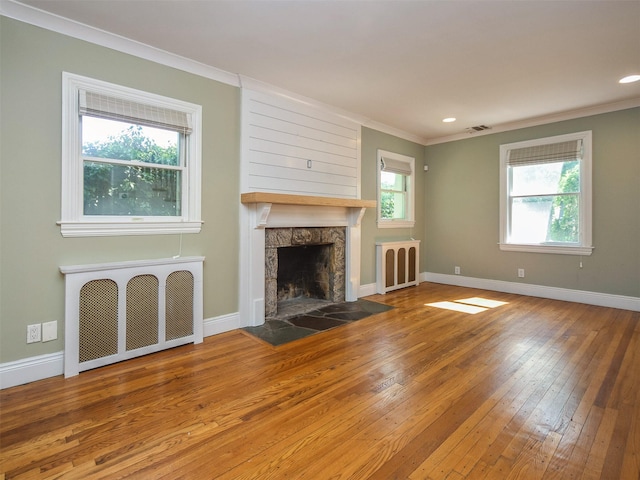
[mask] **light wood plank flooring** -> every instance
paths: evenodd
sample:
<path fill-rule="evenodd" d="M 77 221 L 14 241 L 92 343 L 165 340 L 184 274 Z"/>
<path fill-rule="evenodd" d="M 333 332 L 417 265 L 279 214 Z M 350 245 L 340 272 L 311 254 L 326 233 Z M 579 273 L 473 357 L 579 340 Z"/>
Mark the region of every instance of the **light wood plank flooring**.
<path fill-rule="evenodd" d="M 275 349 L 238 330 L 210 337 L 198 346 L 190 345 L 84 373 L 68 380 L 58 377 L 0 391 L 1 427 L 0 478 L 138 479 L 451 479 L 638 479 L 640 470 L 640 313 L 600 307 L 428 283 L 368 299 L 393 305 L 397 308 Z M 427 305 L 447 301 L 459 306 L 470 296 L 507 303 L 472 314 Z"/>

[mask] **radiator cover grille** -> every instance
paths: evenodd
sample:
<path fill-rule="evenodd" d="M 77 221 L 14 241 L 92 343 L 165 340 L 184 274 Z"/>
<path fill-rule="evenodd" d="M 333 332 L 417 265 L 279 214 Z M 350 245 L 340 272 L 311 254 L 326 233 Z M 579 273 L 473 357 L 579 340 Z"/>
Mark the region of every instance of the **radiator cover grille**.
<path fill-rule="evenodd" d="M 100 279 L 87 282 L 80 290 L 79 301 L 79 362 L 84 362 L 111 355 L 117 354 L 118 348 L 118 286 L 113 280 L 105 279 Z"/>
<path fill-rule="evenodd" d="M 377 273 L 376 292 L 381 294 L 398 289 L 419 284 L 419 247 L 420 241 L 416 240 L 406 240 L 408 241 L 380 242 L 376 244 L 377 254 Z"/>
<path fill-rule="evenodd" d="M 159 286 L 157 277 L 153 275 L 140 275 L 132 278 L 127 284 L 126 291 L 126 350 L 132 350 L 159 343 L 159 338 L 158 324 L 159 318 L 158 295 Z"/>
<path fill-rule="evenodd" d="M 202 291 L 202 257 L 187 258 L 64 267 L 59 268 L 66 275 L 65 326 L 65 377 L 73 376 L 84 370 L 90 369 L 187 343 L 201 343 L 203 338 Z"/>
<path fill-rule="evenodd" d="M 193 323 L 189 315 L 193 308 L 193 296 L 191 293 L 193 286 L 193 277 L 189 271 L 177 271 L 170 274 L 167 280 L 166 291 L 166 338 L 170 340 L 179 338 L 193 334 Z"/>

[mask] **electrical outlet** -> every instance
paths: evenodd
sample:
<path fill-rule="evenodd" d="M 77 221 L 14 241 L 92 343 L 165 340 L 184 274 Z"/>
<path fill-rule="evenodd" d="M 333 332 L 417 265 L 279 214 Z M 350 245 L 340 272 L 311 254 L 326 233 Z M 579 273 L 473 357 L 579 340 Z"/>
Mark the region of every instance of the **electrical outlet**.
<path fill-rule="evenodd" d="M 459 266 L 455 266 L 454 268 L 454 272 L 456 275 L 460 275 L 461 271 L 461 270 Z"/>
<path fill-rule="evenodd" d="M 42 324 L 42 342 L 52 341 L 57 339 L 57 321 L 49 321 L 51 322 L 46 322 Z"/>
<path fill-rule="evenodd" d="M 27 325 L 27 343 L 33 343 L 40 342 L 41 340 L 41 324 L 35 324 L 31 325 Z"/>
<path fill-rule="evenodd" d="M 518 271 L 518 277 L 520 278 L 524 278 L 525 276 L 525 270 L 523 268 L 519 268 Z"/>

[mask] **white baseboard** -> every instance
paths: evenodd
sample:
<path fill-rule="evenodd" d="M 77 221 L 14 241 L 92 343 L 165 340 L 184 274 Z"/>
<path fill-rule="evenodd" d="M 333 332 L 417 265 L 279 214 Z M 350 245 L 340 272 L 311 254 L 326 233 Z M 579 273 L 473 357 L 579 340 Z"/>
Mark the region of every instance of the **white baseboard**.
<path fill-rule="evenodd" d="M 64 351 L 37 356 L 0 364 L 0 389 L 4 389 L 40 380 L 59 375 L 63 375 L 64 371 Z M 204 336 L 208 336 L 213 335 L 241 327 L 238 314 L 234 313 L 204 320 Z"/>
<path fill-rule="evenodd" d="M 419 277 L 422 282 L 431 282 L 539 297 L 635 311 L 640 311 L 640 298 L 625 296 L 544 286 L 520 283 L 427 272 L 423 272 Z M 0 364 L 0 390 L 63 374 L 64 368 L 64 352 L 57 352 Z M 204 320 L 204 337 L 209 336 L 244 327 L 241 323 L 239 313 L 233 313 Z M 376 283 L 359 286 L 358 297 L 365 297 L 376 293 Z"/>
<path fill-rule="evenodd" d="M 228 314 L 203 320 L 204 322 L 204 335 L 205 337 L 240 328 L 244 327 L 246 325 L 241 325 L 239 313 Z"/>
<path fill-rule="evenodd" d="M 430 282 L 496 291 L 545 298 L 560 300 L 634 311 L 640 311 L 640 297 L 635 297 L 618 295 L 537 285 L 469 277 L 464 276 L 424 272 L 420 276 L 421 280 Z"/>
<path fill-rule="evenodd" d="M 3 389 L 63 374 L 64 358 L 64 351 L 42 355 L 5 363 L 0 365 L 0 389 Z"/>
<path fill-rule="evenodd" d="M 360 285 L 360 287 L 358 291 L 358 298 L 372 295 L 376 294 L 376 283 L 372 283 L 370 284 L 364 285 Z"/>

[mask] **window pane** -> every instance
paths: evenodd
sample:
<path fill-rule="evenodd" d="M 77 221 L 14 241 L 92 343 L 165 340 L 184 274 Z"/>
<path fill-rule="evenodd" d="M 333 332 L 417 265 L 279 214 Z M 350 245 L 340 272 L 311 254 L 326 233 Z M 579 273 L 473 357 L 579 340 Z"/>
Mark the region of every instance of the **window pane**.
<path fill-rule="evenodd" d="M 511 185 L 511 194 L 515 196 L 524 195 L 538 195 L 560 193 L 575 193 L 579 192 L 580 185 L 579 170 L 579 161 L 571 161 L 569 162 L 560 162 L 534 165 L 530 165 L 511 167 L 512 180 Z"/>
<path fill-rule="evenodd" d="M 513 199 L 511 206 L 511 229 L 509 241 L 516 243 L 538 244 L 551 242 L 558 243 L 577 243 L 579 239 L 579 195 L 564 195 L 517 198 Z"/>
<path fill-rule="evenodd" d="M 84 215 L 162 216 L 181 216 L 181 211 L 181 175 L 181 171 L 121 165 L 114 165 L 96 162 L 84 161 Z"/>
<path fill-rule="evenodd" d="M 381 172 L 381 188 L 385 190 L 405 191 L 405 176 L 400 174 L 393 173 L 387 172 Z"/>
<path fill-rule="evenodd" d="M 124 160 L 134 160 L 144 162 L 176 166 L 180 165 L 178 144 L 180 135 L 178 132 L 106 119 L 97 118 L 88 116 L 82 116 L 82 154 L 86 156 Z"/>
<path fill-rule="evenodd" d="M 404 192 L 395 192 L 383 191 L 381 194 L 381 218 L 386 219 L 406 219 L 406 196 Z"/>

